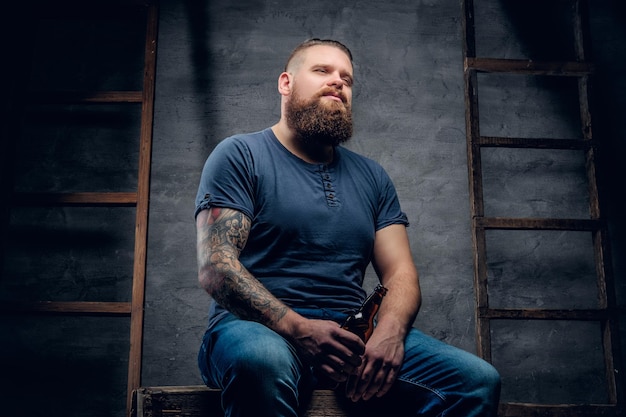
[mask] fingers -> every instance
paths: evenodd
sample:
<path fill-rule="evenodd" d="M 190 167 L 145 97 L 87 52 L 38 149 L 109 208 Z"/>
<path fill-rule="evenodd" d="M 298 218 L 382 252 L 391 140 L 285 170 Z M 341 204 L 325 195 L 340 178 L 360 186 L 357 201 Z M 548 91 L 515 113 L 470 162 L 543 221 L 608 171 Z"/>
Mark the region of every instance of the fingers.
<path fill-rule="evenodd" d="M 344 382 L 348 379 L 349 375 L 345 373 L 340 370 L 326 364 L 322 364 L 317 367 L 318 371 L 328 379 L 338 384 Z"/>
<path fill-rule="evenodd" d="M 381 397 L 387 393 L 391 388 L 394 383 L 395 382 L 398 375 L 399 369 L 390 368 L 390 369 L 383 383 L 379 389 L 377 390 L 376 395 L 377 397 Z"/>
<path fill-rule="evenodd" d="M 337 323 L 331 321 L 310 319 L 305 322 L 306 326 L 301 326 L 298 333 L 294 338 L 297 348 L 304 356 L 308 358 L 327 375 L 334 379 L 345 380 L 349 374 L 353 374 L 361 363 L 361 356 L 365 349 L 364 344 L 357 336 L 339 327 Z"/>
<path fill-rule="evenodd" d="M 319 364 L 319 368 L 334 381 L 339 382 L 344 382 L 351 376 L 357 373 L 362 360 L 358 356 L 355 361 L 352 357 L 350 362 L 335 355 L 326 355 Z"/>
<path fill-rule="evenodd" d="M 346 385 L 346 393 L 347 397 L 356 402 L 362 399 L 366 401 L 374 397 L 381 397 L 387 393 L 396 379 L 398 370 L 389 365 L 378 362 L 371 362 L 362 364 L 360 374 L 350 377 Z"/>
<path fill-rule="evenodd" d="M 365 351 L 365 345 L 363 341 L 357 336 L 353 333 L 344 329 L 338 328 L 336 337 L 338 341 L 352 352 L 358 356 L 362 355 Z"/>
<path fill-rule="evenodd" d="M 343 373 L 350 375 L 355 373 L 357 369 L 361 366 L 362 360 L 362 355 L 365 350 L 365 346 L 361 339 L 349 332 L 337 327 L 334 337 L 334 343 L 327 347 L 326 358 L 327 363 L 337 371 Z"/>

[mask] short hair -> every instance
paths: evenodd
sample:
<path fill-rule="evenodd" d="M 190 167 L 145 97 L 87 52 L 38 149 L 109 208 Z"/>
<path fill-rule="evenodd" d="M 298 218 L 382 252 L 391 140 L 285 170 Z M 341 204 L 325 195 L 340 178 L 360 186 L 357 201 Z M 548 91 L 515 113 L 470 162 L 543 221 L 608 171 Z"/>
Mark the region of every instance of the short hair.
<path fill-rule="evenodd" d="M 335 47 L 343 51 L 349 58 L 351 63 L 353 60 L 352 54 L 347 46 L 338 41 L 330 39 L 311 38 L 301 43 L 293 49 L 284 67 L 284 71 L 287 71 L 289 67 L 295 59 L 299 56 L 301 52 L 313 46 L 322 45 Z"/>

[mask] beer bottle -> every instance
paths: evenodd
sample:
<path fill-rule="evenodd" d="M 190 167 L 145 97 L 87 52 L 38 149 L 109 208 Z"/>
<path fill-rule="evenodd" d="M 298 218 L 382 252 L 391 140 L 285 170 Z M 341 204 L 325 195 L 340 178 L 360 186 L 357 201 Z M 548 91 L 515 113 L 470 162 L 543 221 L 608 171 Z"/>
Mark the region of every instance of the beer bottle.
<path fill-rule="evenodd" d="M 366 343 L 374 329 L 374 319 L 378 311 L 383 298 L 386 294 L 388 290 L 383 286 L 379 284 L 375 289 L 366 299 L 357 311 L 349 316 L 342 325 L 341 327 L 352 332 L 361 338 Z"/>

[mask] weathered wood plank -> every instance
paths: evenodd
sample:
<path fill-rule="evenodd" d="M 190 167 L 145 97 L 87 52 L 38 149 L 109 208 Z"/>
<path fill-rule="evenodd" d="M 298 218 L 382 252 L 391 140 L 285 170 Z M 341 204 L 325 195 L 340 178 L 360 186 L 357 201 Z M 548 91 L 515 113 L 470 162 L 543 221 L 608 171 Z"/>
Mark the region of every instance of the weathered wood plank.
<path fill-rule="evenodd" d="M 135 391 L 131 417 L 223 417 L 220 397 L 221 391 L 201 386 L 164 386 L 160 387 L 141 387 Z M 338 395 L 333 390 L 314 390 L 310 401 L 306 402 L 303 417 L 381 417 L 380 410 L 373 408 L 363 407 L 351 408 L 348 400 L 342 401 Z M 395 412 L 385 412 L 383 417 L 402 417 L 402 415 Z"/>
<path fill-rule="evenodd" d="M 221 390 L 212 389 L 199 385 L 192 386 L 177 386 L 143 387 L 134 392 L 133 406 L 130 417 L 223 417 L 220 399 Z M 623 415 L 621 408 L 613 404 L 557 404 L 553 405 L 516 403 L 502 403 L 499 407 L 499 417 L 616 417 Z M 384 411 L 366 406 L 353 409 L 346 406 L 347 402 L 341 401 L 339 396 L 331 390 L 315 390 L 304 412 L 302 417 L 402 417 L 407 415 L 396 412 Z"/>

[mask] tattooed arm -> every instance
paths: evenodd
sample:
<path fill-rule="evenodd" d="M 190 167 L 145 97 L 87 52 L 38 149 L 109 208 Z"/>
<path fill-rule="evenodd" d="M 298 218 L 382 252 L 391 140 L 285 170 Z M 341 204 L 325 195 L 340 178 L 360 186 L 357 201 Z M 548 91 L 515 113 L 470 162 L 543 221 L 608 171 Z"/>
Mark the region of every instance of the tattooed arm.
<path fill-rule="evenodd" d="M 212 207 L 199 213 L 196 221 L 199 283 L 219 304 L 242 319 L 255 321 L 263 324 L 290 340 L 324 372 L 331 378 L 339 382 L 345 381 L 348 374 L 355 372 L 361 361 L 360 356 L 363 352 L 364 346 L 360 339 L 353 334 L 340 328 L 336 323 L 325 320 L 309 320 L 298 314 L 272 295 L 239 261 L 239 255 L 247 241 L 251 225 L 250 219 L 241 212 L 231 209 Z"/>
<path fill-rule="evenodd" d="M 272 328 L 286 315 L 289 309 L 281 301 L 277 299 L 254 277 L 247 270 L 239 261 L 239 254 L 246 244 L 251 224 L 250 219 L 242 213 L 233 209 L 211 208 L 199 213 L 197 217 L 197 240 L 199 281 L 201 286 L 221 305 L 236 315 L 242 318 L 259 322 Z"/>

